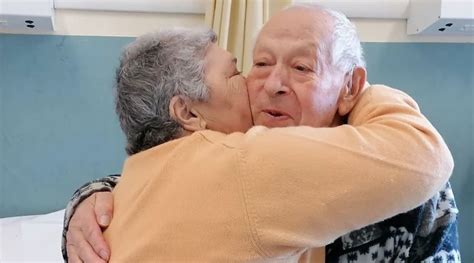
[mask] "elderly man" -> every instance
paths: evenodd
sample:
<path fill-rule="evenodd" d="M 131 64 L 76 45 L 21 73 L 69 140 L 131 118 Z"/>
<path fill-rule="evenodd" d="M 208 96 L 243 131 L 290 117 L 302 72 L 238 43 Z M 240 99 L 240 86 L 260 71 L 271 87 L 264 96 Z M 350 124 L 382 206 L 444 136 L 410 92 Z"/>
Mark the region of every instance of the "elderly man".
<path fill-rule="evenodd" d="M 353 108 L 360 84 L 365 78 L 360 45 L 348 21 L 336 13 L 319 8 L 307 7 L 293 7 L 282 12 L 270 20 L 259 35 L 254 53 L 254 66 L 249 74 L 248 87 L 254 123 L 271 127 L 306 125 L 317 127 L 336 126 L 345 123 L 347 115 Z M 332 147 L 349 150 L 340 156 L 341 160 L 334 179 L 344 177 L 337 197 L 324 212 L 327 222 L 318 217 L 295 214 L 295 223 L 278 209 L 266 210 L 257 204 L 264 211 L 256 211 L 254 216 L 260 219 L 264 229 L 266 223 L 275 229 L 284 230 L 277 235 L 264 231 L 260 233 L 263 240 L 259 253 L 278 256 L 305 252 L 307 248 L 328 244 L 342 230 L 350 231 L 362 226 L 361 221 L 370 224 L 375 217 L 381 219 L 395 215 L 388 212 L 397 210 L 397 206 L 393 206 L 393 190 L 387 192 L 387 196 L 371 193 L 376 211 L 351 213 L 357 211 L 350 207 L 365 198 L 354 196 L 356 201 L 337 198 L 348 197 L 347 193 L 364 193 L 353 191 L 354 187 L 365 187 L 359 176 L 358 165 L 365 166 L 349 156 L 371 152 L 373 157 L 386 164 L 383 176 L 389 178 L 392 172 L 389 166 L 394 165 L 400 169 L 407 164 L 415 164 L 417 160 L 425 159 L 420 168 L 428 168 L 440 160 L 417 147 L 406 151 L 388 146 L 384 149 L 379 148 L 385 140 L 392 143 L 405 139 L 419 145 L 421 140 L 430 147 L 435 146 L 440 141 L 430 144 L 418 133 L 415 140 L 406 133 L 387 133 L 385 120 L 389 122 L 401 117 L 392 129 L 404 129 L 402 123 L 417 129 L 427 127 L 403 115 L 381 121 L 375 112 L 359 110 L 359 114 L 370 115 L 360 130 L 352 135 L 348 126 L 328 130 L 307 134 L 301 129 L 290 130 L 285 136 L 291 136 L 296 133 L 299 139 L 311 139 L 303 142 L 291 141 L 312 153 L 315 163 L 318 149 L 308 149 L 305 144 L 318 148 L 312 141 L 324 142 Z M 443 206 L 444 215 L 434 215 L 432 205 L 447 205 L 437 199 L 433 199 L 421 207 L 378 224 L 370 226 L 342 237 L 328 247 L 327 261 L 356 261 L 365 262 L 387 260 L 413 261 L 430 260 L 440 257 L 457 259 L 456 244 L 440 243 L 445 236 L 452 240 L 456 230 L 452 223 L 455 207 Z M 314 198 L 321 202 L 328 201 L 324 195 L 310 194 L 303 185 L 294 182 L 278 190 L 258 185 L 258 193 L 289 191 L 299 189 L 307 194 L 309 209 Z M 403 181 L 403 174 L 412 173 L 414 182 L 419 179 L 420 173 L 403 169 L 393 179 L 394 187 L 400 195 L 400 202 L 413 189 Z M 313 171 L 311 167 L 301 167 L 300 174 L 305 172 L 314 173 L 314 183 L 324 186 L 324 176 L 334 164 L 321 162 L 318 170 Z M 295 194 L 296 199 L 280 200 L 281 196 L 269 194 L 291 214 L 301 205 L 301 195 Z M 99 238 L 92 238 L 91 244 L 98 253 L 104 247 Z M 282 165 L 286 173 L 295 174 L 295 167 Z M 349 124 L 357 118 L 358 107 L 349 116 Z M 378 97 L 373 91 L 357 104 L 362 105 L 368 101 L 367 96 Z M 335 154 L 328 148 L 319 148 L 319 152 L 330 155 Z M 403 165 L 397 166 L 398 155 L 405 155 Z M 392 210 L 379 206 L 385 197 L 387 206 L 392 204 Z M 265 241 L 270 235 L 273 245 L 284 247 L 270 247 Z M 279 159 L 274 155 L 272 166 L 278 167 Z M 270 220 L 258 217 L 262 213 L 270 215 Z M 442 169 L 431 171 L 431 175 L 443 173 Z M 430 248 L 419 249 L 414 242 L 420 246 L 429 244 Z M 382 103 L 370 110 L 383 110 Z M 449 188 L 440 193 L 451 197 Z M 350 216 L 354 223 L 351 229 L 347 223 Z M 277 178 L 288 176 L 274 171 Z M 290 157 L 290 153 L 280 152 L 283 156 Z M 289 176 L 286 180 L 297 179 L 302 178 Z M 81 247 L 86 250 L 91 249 L 87 244 Z M 370 180 L 370 171 L 365 171 L 366 175 Z M 323 212 L 313 207 L 316 214 Z M 275 151 L 289 148 L 276 147 Z M 263 131 L 271 138 L 271 132 Z M 442 218 L 435 221 L 431 216 Z M 275 227 L 274 222 L 284 225 Z M 332 227 L 327 225 L 334 220 Z M 299 221 L 300 217 L 308 220 Z M 92 202 L 94 197 L 86 202 Z M 430 247 L 436 244 L 441 246 Z"/>

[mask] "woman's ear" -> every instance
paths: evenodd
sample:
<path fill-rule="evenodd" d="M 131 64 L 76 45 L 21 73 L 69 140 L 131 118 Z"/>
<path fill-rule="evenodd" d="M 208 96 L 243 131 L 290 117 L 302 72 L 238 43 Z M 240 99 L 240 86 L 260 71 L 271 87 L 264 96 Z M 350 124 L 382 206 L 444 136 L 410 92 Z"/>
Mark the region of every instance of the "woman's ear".
<path fill-rule="evenodd" d="M 190 100 L 186 99 L 181 96 L 175 96 L 171 98 L 169 106 L 169 112 L 172 119 L 179 123 L 184 130 L 193 132 L 206 129 L 206 123 L 199 112 L 193 108 L 195 107 Z"/>
<path fill-rule="evenodd" d="M 349 74 L 344 86 L 341 90 L 340 97 L 339 95 L 338 113 L 340 116 L 344 116 L 348 114 L 352 109 L 356 103 L 361 93 L 366 82 L 366 69 L 362 67 L 354 67 L 352 74 Z"/>

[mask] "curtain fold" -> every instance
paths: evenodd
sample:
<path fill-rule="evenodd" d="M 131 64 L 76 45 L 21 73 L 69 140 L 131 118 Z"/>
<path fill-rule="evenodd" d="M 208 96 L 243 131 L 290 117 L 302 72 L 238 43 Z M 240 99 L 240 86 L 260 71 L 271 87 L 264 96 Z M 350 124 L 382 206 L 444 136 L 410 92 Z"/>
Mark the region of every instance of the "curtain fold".
<path fill-rule="evenodd" d="M 258 33 L 263 25 L 273 13 L 279 10 L 283 7 L 292 3 L 292 0 L 209 0 L 208 6 L 205 17 L 206 24 L 214 30 L 218 36 L 218 45 L 223 48 L 233 53 L 238 59 L 237 67 L 246 75 L 252 66 L 252 50 Z"/>

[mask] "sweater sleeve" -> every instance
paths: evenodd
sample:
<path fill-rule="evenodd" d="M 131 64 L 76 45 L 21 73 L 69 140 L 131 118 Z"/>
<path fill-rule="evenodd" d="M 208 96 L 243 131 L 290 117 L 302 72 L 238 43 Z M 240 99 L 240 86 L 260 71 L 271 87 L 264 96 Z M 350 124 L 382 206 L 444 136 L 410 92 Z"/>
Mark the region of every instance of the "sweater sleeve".
<path fill-rule="evenodd" d="M 69 227 L 69 223 L 78 205 L 83 201 L 95 193 L 100 192 L 111 192 L 119 181 L 120 179 L 120 175 L 109 175 L 109 176 L 102 178 L 94 180 L 85 184 L 75 191 L 71 199 L 67 205 L 65 211 L 61 247 L 63 258 L 66 262 L 68 258 L 67 254 L 66 245 L 66 235 Z"/>
<path fill-rule="evenodd" d="M 298 127 L 269 129 L 258 127 L 251 129 L 245 136 L 245 141 L 240 148 L 242 188 L 253 240 L 262 254 L 275 257 L 274 252 L 288 249 L 288 253 L 300 248 L 325 246 L 341 235 L 351 231 L 413 209 L 433 196 L 449 179 L 454 165 L 451 154 L 441 136 L 421 113 L 416 103 L 406 93 L 383 86 L 370 86 L 362 95 L 349 117 L 349 124 L 331 128 Z"/>

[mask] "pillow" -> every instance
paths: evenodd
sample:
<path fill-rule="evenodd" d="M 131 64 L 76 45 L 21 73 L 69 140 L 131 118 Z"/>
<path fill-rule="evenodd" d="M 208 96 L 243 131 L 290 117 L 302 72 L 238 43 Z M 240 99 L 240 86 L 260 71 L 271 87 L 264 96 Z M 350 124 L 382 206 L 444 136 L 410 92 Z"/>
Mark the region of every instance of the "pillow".
<path fill-rule="evenodd" d="M 61 251 L 61 241 L 64 210 L 60 210 L 52 213 L 40 215 L 22 216 L 6 218 L 0 219 L 0 262 L 63 262 Z"/>

